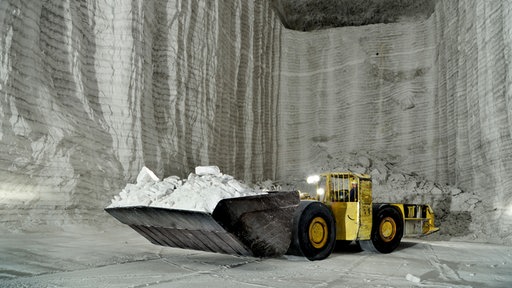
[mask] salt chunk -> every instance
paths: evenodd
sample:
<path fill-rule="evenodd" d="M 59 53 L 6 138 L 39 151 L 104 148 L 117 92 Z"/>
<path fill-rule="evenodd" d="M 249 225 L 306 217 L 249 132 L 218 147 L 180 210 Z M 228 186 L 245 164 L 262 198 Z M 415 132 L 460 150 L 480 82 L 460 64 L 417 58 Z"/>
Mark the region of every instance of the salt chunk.
<path fill-rule="evenodd" d="M 407 280 L 412 282 L 415 283 L 420 283 L 421 281 L 421 279 L 420 278 L 415 276 L 411 274 L 407 274 L 406 277 Z"/>
<path fill-rule="evenodd" d="M 136 185 L 134 184 L 128 183 L 123 190 L 122 193 L 124 192 L 124 194 L 125 194 L 131 191 L 131 190 L 135 190 L 138 189 Z"/>
<path fill-rule="evenodd" d="M 231 180 L 226 183 L 236 191 L 240 191 L 239 192 L 246 190 L 245 189 L 240 182 L 239 182 L 235 180 Z"/>
<path fill-rule="evenodd" d="M 173 186 L 173 190 L 174 189 L 177 187 L 178 187 L 182 186 L 182 182 L 178 176 L 172 176 L 168 177 L 163 180 L 164 182 L 169 184 L 169 185 Z"/>
<path fill-rule="evenodd" d="M 362 174 L 366 173 L 367 169 L 364 167 L 357 165 L 352 167 L 351 166 L 350 171 L 351 171 L 355 173 Z"/>
<path fill-rule="evenodd" d="M 144 184 L 154 182 L 159 182 L 160 180 L 151 170 L 144 166 L 139 173 L 136 180 L 137 184 Z"/>
<path fill-rule="evenodd" d="M 434 187 L 430 192 L 432 193 L 430 194 L 437 195 L 442 195 L 443 193 L 444 192 L 440 189 L 436 187 Z"/>
<path fill-rule="evenodd" d="M 406 179 L 404 175 L 398 173 L 394 173 L 391 177 L 392 177 L 392 180 L 399 181 L 405 181 Z"/>
<path fill-rule="evenodd" d="M 209 175 L 220 176 L 220 170 L 218 166 L 197 166 L 195 169 L 195 174 L 202 176 L 203 175 Z"/>
<path fill-rule="evenodd" d="M 364 156 L 360 156 L 358 159 L 358 163 L 362 166 L 367 168 L 370 167 L 371 163 L 370 159 Z"/>
<path fill-rule="evenodd" d="M 417 183 L 416 181 L 412 181 L 406 184 L 406 189 L 410 191 L 415 190 L 413 189 L 417 188 Z"/>
<path fill-rule="evenodd" d="M 177 176 L 171 176 L 166 178 L 162 181 L 150 170 L 144 167 L 137 178 L 137 184 L 128 184 L 112 201 L 111 207 L 144 206 L 159 207 L 207 212 L 211 213 L 215 208 L 218 202 L 222 199 L 260 194 L 265 192 L 249 188 L 248 186 L 237 181 L 233 176 L 222 174 L 217 166 L 200 166 L 196 168 L 196 174 L 190 173 L 187 179 L 181 179 Z"/>

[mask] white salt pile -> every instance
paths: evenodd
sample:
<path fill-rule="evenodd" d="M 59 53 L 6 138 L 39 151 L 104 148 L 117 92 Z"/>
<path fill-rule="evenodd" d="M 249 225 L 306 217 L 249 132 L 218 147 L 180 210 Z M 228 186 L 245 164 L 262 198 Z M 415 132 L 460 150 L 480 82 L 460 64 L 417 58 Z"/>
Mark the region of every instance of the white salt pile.
<path fill-rule="evenodd" d="M 116 207 L 139 206 L 146 206 L 188 210 L 207 212 L 211 213 L 214 209 L 219 201 L 223 199 L 261 194 L 265 194 L 266 192 L 248 187 L 248 186 L 236 180 L 233 176 L 222 174 L 217 166 L 199 166 L 195 168 L 195 173 L 189 174 L 188 179 L 181 179 L 177 176 L 171 176 L 161 180 L 147 167 L 143 167 L 138 176 L 136 184 L 127 184 L 125 188 L 121 191 L 119 195 L 115 196 L 108 208 Z"/>

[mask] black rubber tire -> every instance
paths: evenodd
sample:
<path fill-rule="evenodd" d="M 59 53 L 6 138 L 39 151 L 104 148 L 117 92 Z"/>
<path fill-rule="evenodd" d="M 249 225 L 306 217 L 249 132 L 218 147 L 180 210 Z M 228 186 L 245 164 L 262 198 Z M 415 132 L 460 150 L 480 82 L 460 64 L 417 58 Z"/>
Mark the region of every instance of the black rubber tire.
<path fill-rule="evenodd" d="M 358 243 L 363 250 L 379 253 L 390 253 L 396 249 L 399 245 L 403 236 L 404 222 L 401 212 L 395 207 L 387 205 L 375 208 L 374 206 L 373 216 L 373 220 L 371 236 L 370 240 L 359 241 Z M 381 232 L 383 225 L 386 225 L 387 228 L 391 227 L 393 229 L 388 229 L 385 236 Z"/>
<path fill-rule="evenodd" d="M 336 242 L 336 230 L 334 216 L 332 212 L 328 207 L 321 203 L 316 201 L 301 201 L 294 215 L 292 227 L 292 239 L 290 247 L 287 253 L 295 255 L 303 256 L 312 261 L 325 259 L 331 254 L 334 249 Z M 310 230 L 314 230 L 316 226 L 322 232 L 314 235 L 310 235 Z"/>

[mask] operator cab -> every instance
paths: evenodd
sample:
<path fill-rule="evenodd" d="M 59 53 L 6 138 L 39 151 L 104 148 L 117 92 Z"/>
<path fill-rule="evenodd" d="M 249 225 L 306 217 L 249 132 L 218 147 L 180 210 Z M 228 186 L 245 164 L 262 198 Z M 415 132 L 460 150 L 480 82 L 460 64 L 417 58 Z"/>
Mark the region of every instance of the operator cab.
<path fill-rule="evenodd" d="M 345 172 L 347 173 L 327 173 L 308 177 L 307 182 L 310 184 L 316 184 L 316 199 L 322 202 L 357 202 L 361 197 L 361 189 L 367 188 L 371 190 L 371 181 L 368 175 L 357 174 L 355 173 Z"/>
<path fill-rule="evenodd" d="M 336 225 L 336 240 L 340 240 L 349 241 L 368 238 L 372 228 L 372 184 L 370 176 L 365 174 L 360 174 L 349 172 L 330 172 L 308 178 L 308 184 L 316 184 L 316 200 L 325 204 L 333 213 Z"/>

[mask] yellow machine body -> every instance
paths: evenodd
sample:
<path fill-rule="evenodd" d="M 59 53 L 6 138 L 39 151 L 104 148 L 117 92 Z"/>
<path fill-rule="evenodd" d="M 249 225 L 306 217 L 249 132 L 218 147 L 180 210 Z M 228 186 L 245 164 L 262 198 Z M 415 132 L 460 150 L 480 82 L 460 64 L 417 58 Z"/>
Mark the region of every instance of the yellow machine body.
<path fill-rule="evenodd" d="M 324 173 L 319 175 L 320 179 L 316 182 L 317 188 L 317 194 L 315 199 L 323 203 L 330 208 L 334 215 L 336 226 L 336 240 L 369 240 L 372 232 L 373 216 L 373 209 L 372 184 L 371 177 L 366 174 L 360 174 L 349 172 Z M 379 203 L 379 205 L 387 204 L 388 205 L 396 206 L 401 213 L 404 221 L 404 236 L 418 236 L 430 234 L 439 230 L 434 224 L 434 213 L 429 205 L 421 204 Z"/>

